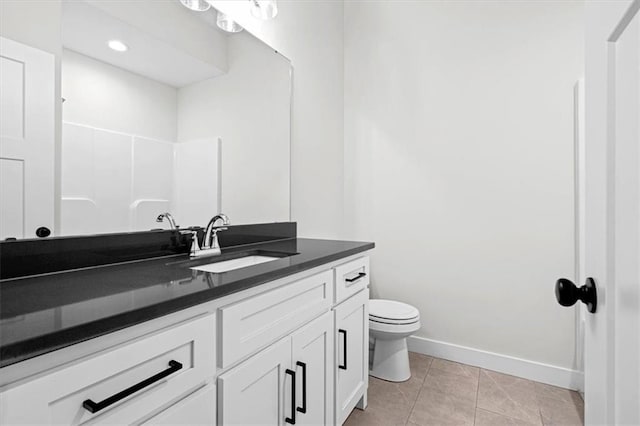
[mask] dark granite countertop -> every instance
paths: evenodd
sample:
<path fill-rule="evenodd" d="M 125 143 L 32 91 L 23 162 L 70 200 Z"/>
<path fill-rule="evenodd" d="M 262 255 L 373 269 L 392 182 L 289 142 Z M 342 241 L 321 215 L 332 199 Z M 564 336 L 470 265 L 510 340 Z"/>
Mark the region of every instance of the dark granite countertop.
<path fill-rule="evenodd" d="M 374 248 L 374 243 L 294 238 L 222 249 L 222 256 L 191 260 L 184 254 L 137 261 L 0 281 L 0 368 L 5 366 L 181 310 Z M 210 273 L 189 269 L 192 267 L 243 256 L 248 253 L 282 257 L 277 260 L 223 273 Z"/>

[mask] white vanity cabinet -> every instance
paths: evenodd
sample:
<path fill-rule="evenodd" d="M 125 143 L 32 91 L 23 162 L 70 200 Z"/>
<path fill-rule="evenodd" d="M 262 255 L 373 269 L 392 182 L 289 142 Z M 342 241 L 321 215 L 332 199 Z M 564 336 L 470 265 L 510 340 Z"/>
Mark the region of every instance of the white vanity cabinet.
<path fill-rule="evenodd" d="M 349 262 L 337 265 L 333 269 L 220 310 L 223 347 L 221 363 L 227 365 L 246 353 L 242 348 L 263 345 L 276 334 L 299 327 L 288 335 L 218 377 L 218 424 L 326 425 L 343 423 L 355 406 L 365 409 L 368 380 L 368 311 L 369 257 L 361 257 Z M 227 332 L 228 338 L 224 339 L 225 321 L 236 323 Z M 240 317 L 247 324 L 252 321 L 249 327 L 238 326 Z M 318 317 L 305 324 L 309 317 Z M 275 309 L 286 305 L 288 309 Z"/>
<path fill-rule="evenodd" d="M 332 412 L 332 352 L 333 347 L 331 339 L 333 322 L 330 313 L 327 312 L 291 335 L 270 346 L 218 377 L 219 400 L 219 424 L 259 424 L 280 425 L 284 424 L 311 425 L 331 424 Z"/>
<path fill-rule="evenodd" d="M 368 382 L 368 311 L 369 257 L 353 257 L 344 261 L 336 261 L 293 276 L 286 277 L 135 326 L 117 343 L 97 349 L 107 336 L 78 344 L 82 354 L 0 391 L 0 424 L 77 424 L 92 423 L 161 425 L 166 424 L 208 424 L 323 425 L 342 424 L 354 407 L 365 408 Z"/>
<path fill-rule="evenodd" d="M 261 351 L 220 375 L 218 379 L 219 424 L 331 424 L 333 417 L 333 319 L 330 311 L 333 300 L 333 272 L 329 270 L 219 309 L 222 333 L 221 366 L 225 367 L 261 347 L 268 346 Z"/>

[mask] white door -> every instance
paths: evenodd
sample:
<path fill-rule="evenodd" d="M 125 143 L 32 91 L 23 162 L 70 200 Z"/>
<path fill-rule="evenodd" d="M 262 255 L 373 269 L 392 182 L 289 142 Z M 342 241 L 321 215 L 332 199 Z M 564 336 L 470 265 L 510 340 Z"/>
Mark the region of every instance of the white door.
<path fill-rule="evenodd" d="M 46 52 L 0 37 L 0 240 L 10 237 L 23 238 L 35 237 L 37 228 L 48 228 L 52 233 L 54 229 L 54 157 L 55 123 L 55 87 L 54 56 Z"/>
<path fill-rule="evenodd" d="M 597 291 L 597 311 L 588 315 L 585 330 L 585 420 L 587 424 L 640 424 L 640 135 L 639 131 L 640 107 L 640 0 L 632 1 L 586 2 L 586 213 L 586 275 L 595 279 Z"/>
<path fill-rule="evenodd" d="M 368 386 L 368 308 L 369 290 L 363 290 L 340 304 L 335 309 L 335 319 L 336 387 L 336 414 L 337 424 L 342 424 L 364 395 Z"/>
<path fill-rule="evenodd" d="M 333 317 L 331 312 L 327 312 L 319 318 L 292 334 L 292 367 L 296 372 L 296 424 L 303 425 L 324 425 L 333 423 L 333 329 Z"/>
<path fill-rule="evenodd" d="M 218 424 L 225 425 L 282 425 L 286 417 L 291 418 L 291 390 L 293 377 L 290 373 L 291 359 L 291 339 L 287 337 L 264 350 L 223 374 L 218 379 Z"/>

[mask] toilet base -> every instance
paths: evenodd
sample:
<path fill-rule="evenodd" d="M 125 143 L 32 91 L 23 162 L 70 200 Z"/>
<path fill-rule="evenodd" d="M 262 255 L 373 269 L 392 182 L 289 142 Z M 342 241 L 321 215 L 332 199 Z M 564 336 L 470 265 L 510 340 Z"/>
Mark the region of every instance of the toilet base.
<path fill-rule="evenodd" d="M 406 338 L 389 340 L 381 339 L 375 339 L 372 365 L 369 374 L 372 376 L 383 380 L 395 382 L 402 382 L 408 380 L 411 376 Z"/>

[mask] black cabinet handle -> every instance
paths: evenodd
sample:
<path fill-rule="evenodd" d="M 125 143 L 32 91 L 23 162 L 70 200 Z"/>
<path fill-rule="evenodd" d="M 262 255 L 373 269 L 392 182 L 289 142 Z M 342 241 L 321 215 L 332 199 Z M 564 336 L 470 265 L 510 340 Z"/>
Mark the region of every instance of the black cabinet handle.
<path fill-rule="evenodd" d="M 365 277 L 367 274 L 363 272 L 360 272 L 356 277 L 350 278 L 345 278 L 345 281 L 349 282 L 353 282 L 358 280 L 361 278 Z"/>
<path fill-rule="evenodd" d="M 295 400 L 296 396 L 296 372 L 290 369 L 286 369 L 285 373 L 291 375 L 291 412 L 292 418 L 285 417 L 285 422 L 289 424 L 296 425 L 296 404 Z"/>
<path fill-rule="evenodd" d="M 164 378 L 181 369 L 184 365 L 174 360 L 169 360 L 169 366 L 167 369 L 132 386 L 97 403 L 90 399 L 85 400 L 82 405 L 86 410 L 92 413 L 95 413 L 115 403 Z"/>
<path fill-rule="evenodd" d="M 307 402 L 306 404 L 307 399 L 306 394 L 307 385 L 306 381 L 307 376 L 306 371 L 306 363 L 298 361 L 296 365 L 301 367 L 302 369 L 302 407 L 297 407 L 297 411 L 301 412 L 302 414 L 306 413 L 306 408 Z"/>
<path fill-rule="evenodd" d="M 344 336 L 343 339 L 343 356 L 344 364 L 342 365 L 339 364 L 338 366 L 340 369 L 347 370 L 347 331 L 339 328 L 338 332 Z"/>

